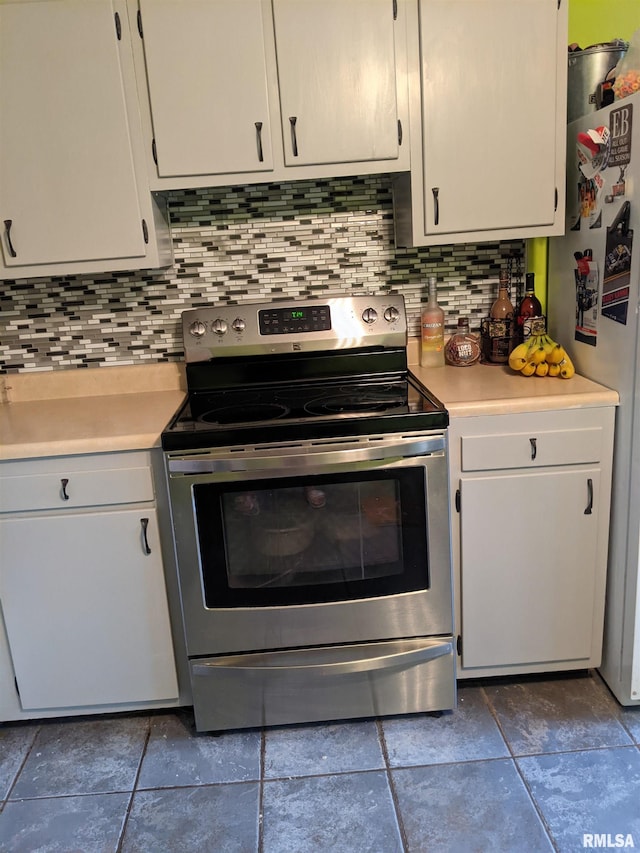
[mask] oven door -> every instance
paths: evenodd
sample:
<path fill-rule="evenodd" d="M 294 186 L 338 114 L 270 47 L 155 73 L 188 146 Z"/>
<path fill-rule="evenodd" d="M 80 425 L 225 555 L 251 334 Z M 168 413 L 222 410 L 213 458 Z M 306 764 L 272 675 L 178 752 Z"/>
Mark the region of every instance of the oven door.
<path fill-rule="evenodd" d="M 445 434 L 413 436 L 374 436 L 283 445 L 273 448 L 231 448 L 166 455 L 188 655 L 192 656 L 452 634 L 452 600 Z"/>

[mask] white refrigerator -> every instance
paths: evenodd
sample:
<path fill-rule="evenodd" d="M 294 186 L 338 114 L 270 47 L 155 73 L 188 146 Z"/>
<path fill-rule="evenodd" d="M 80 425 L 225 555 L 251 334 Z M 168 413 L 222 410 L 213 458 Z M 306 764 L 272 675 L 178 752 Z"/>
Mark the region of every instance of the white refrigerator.
<path fill-rule="evenodd" d="M 565 236 L 549 239 L 548 324 L 550 335 L 564 345 L 581 374 L 619 392 L 620 402 L 616 416 L 611 526 L 610 531 L 603 656 L 600 673 L 622 705 L 640 704 L 640 343 L 639 313 L 640 287 L 640 94 L 636 94 L 577 120 L 568 126 L 567 153 L 567 219 Z"/>

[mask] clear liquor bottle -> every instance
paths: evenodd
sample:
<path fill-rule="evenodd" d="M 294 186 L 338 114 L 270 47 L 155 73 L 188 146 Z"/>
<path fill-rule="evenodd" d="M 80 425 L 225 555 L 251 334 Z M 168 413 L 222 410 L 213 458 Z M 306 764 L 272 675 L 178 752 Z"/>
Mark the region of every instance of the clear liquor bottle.
<path fill-rule="evenodd" d="M 429 277 L 428 282 L 429 294 L 428 301 L 421 314 L 421 335 L 420 364 L 424 367 L 437 367 L 444 366 L 444 312 L 437 302 L 436 277 Z"/>

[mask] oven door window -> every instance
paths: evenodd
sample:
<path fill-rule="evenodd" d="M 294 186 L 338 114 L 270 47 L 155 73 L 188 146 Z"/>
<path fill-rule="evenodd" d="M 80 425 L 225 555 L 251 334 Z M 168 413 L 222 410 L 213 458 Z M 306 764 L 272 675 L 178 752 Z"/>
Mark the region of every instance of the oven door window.
<path fill-rule="evenodd" d="M 299 604 L 359 599 L 425 589 L 429 586 L 425 468 L 420 466 L 370 472 L 246 482 L 239 484 L 197 484 L 193 488 L 205 605 L 210 608 Z"/>

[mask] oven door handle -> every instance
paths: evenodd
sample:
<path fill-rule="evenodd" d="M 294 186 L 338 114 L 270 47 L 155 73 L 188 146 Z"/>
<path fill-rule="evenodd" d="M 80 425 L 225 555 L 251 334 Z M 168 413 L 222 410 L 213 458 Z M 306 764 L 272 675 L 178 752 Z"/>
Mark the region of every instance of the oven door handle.
<path fill-rule="evenodd" d="M 370 647 L 365 646 L 360 650 L 349 646 L 349 660 L 331 660 L 334 649 L 315 650 L 313 662 L 289 663 L 279 664 L 277 651 L 273 656 L 249 654 L 244 656 L 238 655 L 198 660 L 191 664 L 191 673 L 195 676 L 207 676 L 219 670 L 242 672 L 243 676 L 263 677 L 266 671 L 275 674 L 307 674 L 311 672 L 319 676 L 349 675 L 365 672 L 411 666 L 454 654 L 453 638 L 437 638 L 430 640 L 425 640 L 419 648 L 401 650 L 387 654 L 371 655 Z M 323 653 L 327 655 L 327 660 L 318 659 Z"/>
<path fill-rule="evenodd" d="M 170 474 L 202 474 L 228 472 L 272 471 L 276 469 L 285 470 L 289 473 L 295 468 L 307 472 L 317 470 L 319 466 L 347 465 L 353 462 L 370 462 L 401 458 L 417 458 L 445 452 L 446 442 L 444 434 L 400 441 L 394 441 L 387 444 L 378 441 L 350 447 L 347 443 L 334 445 L 330 450 L 316 449 L 312 446 L 301 453 L 301 448 L 279 448 L 272 453 L 267 452 L 254 455 L 250 452 L 221 457 L 206 453 L 177 457 L 169 455 L 167 465 Z"/>

